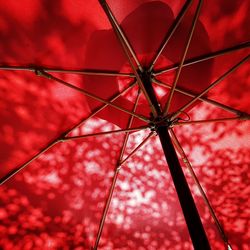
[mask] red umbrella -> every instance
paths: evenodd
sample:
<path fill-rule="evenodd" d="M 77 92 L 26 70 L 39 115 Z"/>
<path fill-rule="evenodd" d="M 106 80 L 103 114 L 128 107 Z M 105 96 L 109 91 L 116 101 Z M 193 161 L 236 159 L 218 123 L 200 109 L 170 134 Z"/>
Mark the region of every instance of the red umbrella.
<path fill-rule="evenodd" d="M 32 249 L 36 248 L 71 249 L 165 249 L 239 249 L 247 249 L 250 244 L 248 171 L 249 157 L 249 122 L 242 122 L 249 119 L 248 81 L 250 34 L 249 30 L 248 1 L 221 1 L 160 1 L 89 1 L 87 5 L 80 1 L 41 2 L 25 0 L 20 3 L 15 1 L 1 2 L 1 80 L 1 172 L 0 245 L 5 249 Z"/>

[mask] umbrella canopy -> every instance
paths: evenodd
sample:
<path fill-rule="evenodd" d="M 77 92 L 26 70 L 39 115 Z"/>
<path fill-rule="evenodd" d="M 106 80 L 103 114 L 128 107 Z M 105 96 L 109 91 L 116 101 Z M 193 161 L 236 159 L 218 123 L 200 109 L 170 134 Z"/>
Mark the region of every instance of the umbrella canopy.
<path fill-rule="evenodd" d="M 95 1 L 35 1 L 25 0 L 21 2 L 11 0 L 0 2 L 0 59 L 0 96 L 1 115 L 0 174 L 1 179 L 0 196 L 0 246 L 4 249 L 88 249 L 92 247 L 100 249 L 193 249 L 194 240 L 185 214 L 179 191 L 186 189 L 183 182 L 172 185 L 174 176 L 169 162 L 169 172 L 162 147 L 170 145 L 165 154 L 171 151 L 172 143 L 175 148 L 194 199 L 211 249 L 249 249 L 250 242 L 249 171 L 250 154 L 249 121 L 249 60 L 250 34 L 249 1 L 171 1 L 123 0 Z"/>

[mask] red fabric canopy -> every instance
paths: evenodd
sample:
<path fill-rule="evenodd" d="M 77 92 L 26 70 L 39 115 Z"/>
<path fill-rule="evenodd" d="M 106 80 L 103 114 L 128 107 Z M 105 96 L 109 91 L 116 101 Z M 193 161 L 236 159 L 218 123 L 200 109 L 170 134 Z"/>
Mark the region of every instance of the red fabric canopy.
<path fill-rule="evenodd" d="M 152 117 L 150 107 L 143 93 L 138 97 L 138 105 L 134 108 L 140 86 L 136 83 L 134 73 L 110 23 L 98 1 L 46 1 L 28 0 L 18 1 L 0 1 L 0 105 L 1 111 L 0 178 L 26 163 L 24 169 L 0 186 L 0 247 L 5 249 L 89 249 L 94 246 L 100 222 L 116 165 L 119 160 L 124 139 L 123 133 L 58 142 L 65 136 L 77 136 L 127 128 L 129 121 L 132 128 L 147 126 Z M 173 129 L 189 159 L 202 186 L 233 249 L 250 249 L 249 165 L 250 161 L 250 123 L 242 119 L 194 124 L 189 121 L 194 121 L 241 117 L 247 120 L 250 112 L 249 91 L 249 48 L 250 34 L 249 1 L 205 1 L 203 4 L 185 60 L 189 65 L 182 68 L 168 113 L 172 115 L 238 63 L 245 58 L 245 62 L 209 91 L 197 100 L 180 114 Z M 130 157 L 130 153 L 151 133 L 149 129 L 130 133 L 124 155 L 129 157 L 120 170 L 98 249 L 192 249 L 192 245 L 167 165 L 157 136 L 153 136 L 137 151 Z M 186 1 L 108 0 L 108 4 L 135 53 L 142 68 L 148 69 L 177 17 L 185 5 Z M 180 24 L 161 53 L 153 69 L 153 86 L 160 104 L 164 107 L 170 95 L 182 56 L 199 1 L 192 1 Z M 183 162 L 183 167 L 212 249 L 224 249 L 224 242 L 197 187 Z M 218 53 L 213 58 L 196 63 L 191 62 Z M 92 96 L 114 103 L 114 105 L 106 105 Z M 222 109 L 211 102 L 221 103 Z M 131 122 L 131 114 L 137 115 Z M 35 155 L 39 156 L 29 163 Z M 61 69 L 70 70 L 64 73 Z"/>

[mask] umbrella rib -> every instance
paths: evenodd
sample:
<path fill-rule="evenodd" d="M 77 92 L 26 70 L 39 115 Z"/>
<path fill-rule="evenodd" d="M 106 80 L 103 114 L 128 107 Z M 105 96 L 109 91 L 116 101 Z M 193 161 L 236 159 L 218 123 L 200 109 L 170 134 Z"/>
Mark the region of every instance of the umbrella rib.
<path fill-rule="evenodd" d="M 235 65 L 222 75 L 209 86 L 203 91 L 192 99 L 192 100 L 182 107 L 171 116 L 171 120 L 173 120 L 181 113 L 190 106 L 201 97 L 207 93 L 210 90 L 222 81 L 229 75 L 233 72 L 238 68 L 250 58 L 250 55 L 248 55 Z"/>
<path fill-rule="evenodd" d="M 112 181 L 112 183 L 109 190 L 108 195 L 103 212 L 102 217 L 100 222 L 98 231 L 94 247 L 93 246 L 93 250 L 97 250 L 98 248 L 98 247 L 102 232 L 106 218 L 110 205 L 112 198 L 116 183 L 117 179 L 120 169 L 120 168 L 121 167 L 117 166 L 114 173 Z"/>
<path fill-rule="evenodd" d="M 169 32 L 168 32 L 166 37 L 164 41 L 160 47 L 156 55 L 153 60 L 149 69 L 149 71 L 152 71 L 155 64 L 162 52 L 168 43 L 172 36 L 175 32 L 176 30 L 179 26 L 182 20 L 189 8 L 193 0 L 186 0 L 186 1 L 182 8 L 180 12 L 174 21 L 173 25 L 171 27 Z"/>
<path fill-rule="evenodd" d="M 0 185 L 4 184 L 7 181 L 15 175 L 22 170 L 28 165 L 31 163 L 41 155 L 47 151 L 59 142 L 60 142 L 60 139 L 55 139 L 55 140 L 51 142 L 39 152 L 36 154 L 30 159 L 22 165 L 21 166 L 16 168 L 8 173 L 3 177 L 0 180 Z"/>
<path fill-rule="evenodd" d="M 202 97 L 200 97 L 197 99 L 203 102 L 208 103 L 215 106 L 227 111 L 231 113 L 233 113 L 239 116 L 241 116 L 245 113 L 241 111 L 233 108 L 226 105 L 210 99 L 208 98 Z M 189 91 L 187 91 L 179 87 L 176 87 L 175 91 L 183 94 L 190 97 L 195 97 L 197 96 L 193 93 Z M 167 88 L 171 88 L 171 85 L 158 80 L 154 78 L 153 77 L 152 81 L 160 86 Z"/>
<path fill-rule="evenodd" d="M 188 39 L 186 43 L 184 53 L 183 53 L 180 65 L 178 67 L 177 73 L 176 73 L 174 82 L 173 83 L 167 102 L 163 110 L 163 114 L 164 116 L 168 113 L 171 103 L 175 89 L 181 73 L 186 56 L 191 42 L 196 25 L 198 20 L 202 5 L 203 1 L 204 0 L 200 0 L 195 13 L 192 23 L 191 28 L 189 32 Z"/>
<path fill-rule="evenodd" d="M 246 49 L 250 47 L 250 42 L 246 42 L 232 47 L 214 52 L 204 55 L 190 59 L 186 60 L 183 65 L 183 67 L 189 66 L 194 64 L 202 62 L 215 58 L 228 54 L 235 52 L 239 50 Z M 163 74 L 176 69 L 179 67 L 179 64 L 175 64 L 165 69 L 155 72 L 152 73 L 153 76 L 155 76 Z"/>
<path fill-rule="evenodd" d="M 141 66 L 139 61 L 130 43 L 116 19 L 108 5 L 106 1 L 104 0 L 99 0 L 99 2 L 104 10 L 106 14 L 107 14 L 110 21 L 112 20 L 111 24 L 115 31 L 120 36 L 129 52 L 132 56 L 137 66 L 141 72 L 143 71 L 142 66 Z"/>
<path fill-rule="evenodd" d="M 60 141 L 61 143 L 61 139 L 68 135 L 71 132 L 75 129 L 80 126 L 85 122 L 91 118 L 106 107 L 109 105 L 107 104 L 105 104 L 99 107 L 92 113 L 86 118 L 83 119 L 69 130 L 64 132 L 63 135 L 61 135 L 57 138 L 51 142 L 49 144 L 36 154 L 30 159 L 20 166 L 16 168 L 8 173 L 3 177 L 0 180 L 0 185 L 4 184 L 7 181 L 31 163 L 41 155 L 47 151 Z M 133 83 L 118 94 L 111 98 L 110 101 L 114 101 L 127 91 L 133 87 L 135 86 L 136 82 L 137 81 L 133 82 Z"/>
<path fill-rule="evenodd" d="M 88 117 L 84 119 L 79 123 L 77 124 L 71 129 L 67 132 L 65 133 L 65 137 L 72 131 L 77 128 L 79 127 L 88 120 L 95 116 L 97 114 L 101 111 L 108 106 L 108 104 L 105 104 L 101 105 L 102 106 L 96 108 Z M 124 89 L 119 93 L 117 94 L 108 101 L 112 102 L 114 101 L 124 94 L 129 90 L 134 87 L 137 83 L 135 80 L 133 83 Z"/>
<path fill-rule="evenodd" d="M 119 172 L 121 168 L 122 167 L 118 165 L 115 170 L 111 185 L 109 191 L 108 195 L 104 208 L 100 222 L 99 226 L 95 243 L 94 248 L 94 250 L 96 250 L 98 247 L 99 243 L 102 233 L 104 225 L 106 218 L 110 205 L 112 199 L 113 193 L 116 183 Z M 126 132 L 120 155 L 118 163 L 119 162 L 123 156 L 125 148 L 126 147 L 129 135 L 129 132 Z M 140 88 L 139 88 L 137 97 L 134 105 L 133 110 L 135 112 L 137 107 L 141 91 L 140 92 Z M 131 127 L 133 120 L 134 117 L 132 115 L 129 120 L 128 126 L 128 130 Z"/>
<path fill-rule="evenodd" d="M 127 156 L 127 157 L 120 162 L 119 165 L 123 165 L 130 157 L 131 159 L 132 154 L 133 155 L 146 143 L 155 133 L 153 130 L 147 137 L 143 139 L 143 141 L 132 150 Z"/>
<path fill-rule="evenodd" d="M 38 75 L 44 77 L 48 79 L 53 80 L 64 85 L 77 91 L 91 98 L 106 104 L 126 113 L 136 117 L 141 120 L 145 122 L 150 122 L 150 120 L 142 115 L 137 114 L 126 109 L 102 98 L 95 95 L 83 89 L 73 85 L 61 79 L 54 76 L 53 75 L 40 70 L 36 71 L 37 76 Z"/>
<path fill-rule="evenodd" d="M 49 68 L 42 67 L 36 66 L 31 67 L 25 66 L 16 66 L 4 65 L 0 65 L 0 70 L 13 71 L 29 71 L 36 72 L 37 70 L 41 70 L 45 72 L 52 73 L 59 73 L 76 74 L 87 75 L 106 76 L 112 76 L 117 77 L 115 76 L 126 77 L 135 77 L 135 75 L 131 73 L 116 72 L 110 71 L 102 71 L 94 70 L 82 69 L 84 70 L 69 69 Z"/>
<path fill-rule="evenodd" d="M 138 82 L 139 87 L 141 88 L 143 93 L 149 104 L 154 117 L 158 117 L 157 116 L 159 112 L 158 112 L 155 107 L 158 107 L 157 103 L 159 102 L 156 100 L 152 100 L 149 96 L 147 91 L 146 90 L 142 79 L 134 65 L 130 56 L 130 52 L 118 29 L 115 23 L 115 18 L 111 10 L 105 0 L 99 0 L 100 3 L 104 11 L 112 26 L 125 54 L 131 67 L 136 78 Z M 140 74 L 141 73 L 144 71 L 140 70 Z"/>
<path fill-rule="evenodd" d="M 184 122 L 178 122 L 178 121 L 173 123 L 173 126 L 179 126 L 195 124 L 204 124 L 215 123 L 220 122 L 233 121 L 237 120 L 242 121 L 250 120 L 250 115 L 247 114 L 244 116 L 230 117 L 217 119 L 203 120 L 188 121 Z"/>
<path fill-rule="evenodd" d="M 66 141 L 77 140 L 91 137 L 95 137 L 107 135 L 113 134 L 126 133 L 137 131 L 139 131 L 144 130 L 149 128 L 148 124 L 147 126 L 143 126 L 134 128 L 129 128 L 125 129 L 115 130 L 108 131 L 97 133 L 88 134 L 76 136 L 65 137 L 60 140 L 64 142 Z"/>
<path fill-rule="evenodd" d="M 122 146 L 120 154 L 119 161 L 120 162 L 123 157 L 125 149 L 126 148 L 129 136 L 129 134 L 130 133 L 126 132 L 124 140 Z M 139 99 L 141 93 L 141 89 L 139 87 L 138 92 L 135 102 L 133 109 L 133 112 L 135 112 L 138 105 Z M 129 120 L 128 127 L 129 128 L 130 128 L 133 122 L 134 118 L 132 115 Z"/>
<path fill-rule="evenodd" d="M 228 240 L 228 239 L 215 213 L 213 208 L 208 199 L 205 192 L 200 183 L 193 169 L 191 164 L 186 155 L 173 129 L 170 129 L 170 133 L 173 141 L 178 153 L 179 153 L 184 163 L 188 169 L 195 183 L 196 184 L 203 199 L 208 208 L 211 215 L 213 219 L 216 224 L 218 230 L 224 242 L 227 246 L 230 246 Z"/>

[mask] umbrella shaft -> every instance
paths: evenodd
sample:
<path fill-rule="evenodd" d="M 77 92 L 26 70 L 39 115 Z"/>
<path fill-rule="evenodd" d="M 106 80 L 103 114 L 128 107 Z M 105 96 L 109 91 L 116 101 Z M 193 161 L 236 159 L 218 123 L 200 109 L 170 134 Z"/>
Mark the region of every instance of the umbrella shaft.
<path fill-rule="evenodd" d="M 176 153 L 166 126 L 161 126 L 156 129 L 160 139 L 162 146 L 171 174 L 179 200 L 184 216 L 189 232 L 193 245 L 195 250 L 209 250 L 211 249 L 204 229 L 199 215 L 196 207 L 191 193 L 185 177 L 181 167 Z M 156 95 L 153 88 L 151 80 L 151 73 L 146 70 L 141 74 L 142 83 L 149 99 L 150 99 L 150 102 L 154 107 L 156 114 L 152 111 L 155 119 L 159 118 L 163 115 Z"/>
<path fill-rule="evenodd" d="M 204 229 L 199 215 L 196 207 L 191 193 L 185 177 L 181 167 L 176 153 L 166 126 L 160 127 L 159 126 L 157 130 L 170 171 L 177 193 L 182 209 L 192 242 L 195 250 L 209 250 L 211 249 Z M 162 112 L 156 95 L 152 86 L 150 72 L 144 71 L 141 75 L 145 91 L 146 91 L 151 103 L 152 103 L 157 114 L 152 118 L 156 119 L 162 117 Z"/>
<path fill-rule="evenodd" d="M 185 177 L 180 164 L 176 153 L 169 134 L 166 127 L 160 127 L 157 132 L 159 136 L 162 146 L 169 168 L 178 196 L 184 216 L 189 232 L 193 245 L 195 250 L 207 250 L 211 249 L 204 229 L 199 215 L 196 207 L 191 193 Z"/>

